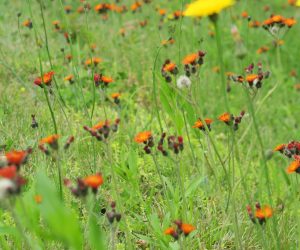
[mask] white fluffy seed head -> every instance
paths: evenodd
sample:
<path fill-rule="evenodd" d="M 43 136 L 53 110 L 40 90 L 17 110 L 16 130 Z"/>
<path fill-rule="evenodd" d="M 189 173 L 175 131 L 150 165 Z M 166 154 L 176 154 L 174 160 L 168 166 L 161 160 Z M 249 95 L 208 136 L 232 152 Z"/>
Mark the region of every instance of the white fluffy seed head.
<path fill-rule="evenodd" d="M 190 87 L 191 83 L 191 81 L 187 76 L 183 75 L 181 76 L 177 79 L 177 86 L 179 89 L 186 88 Z"/>
<path fill-rule="evenodd" d="M 5 178 L 1 179 L 0 180 L 0 200 L 2 200 L 6 198 L 8 194 L 8 191 L 11 190 L 15 190 L 16 188 L 16 186 L 14 182 L 9 179 Z"/>

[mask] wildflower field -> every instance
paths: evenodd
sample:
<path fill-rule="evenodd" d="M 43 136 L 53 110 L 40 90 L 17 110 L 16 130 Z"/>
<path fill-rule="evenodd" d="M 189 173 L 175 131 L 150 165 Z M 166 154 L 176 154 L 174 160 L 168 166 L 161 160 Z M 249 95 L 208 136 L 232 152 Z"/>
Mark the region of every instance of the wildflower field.
<path fill-rule="evenodd" d="M 300 249 L 300 194 L 299 190 L 300 158 L 300 55 L 299 42 L 300 0 L 193 0 L 110 0 L 101 2 L 94 0 L 0 0 L 0 249 L 112 249 L 186 250 L 213 249 Z"/>

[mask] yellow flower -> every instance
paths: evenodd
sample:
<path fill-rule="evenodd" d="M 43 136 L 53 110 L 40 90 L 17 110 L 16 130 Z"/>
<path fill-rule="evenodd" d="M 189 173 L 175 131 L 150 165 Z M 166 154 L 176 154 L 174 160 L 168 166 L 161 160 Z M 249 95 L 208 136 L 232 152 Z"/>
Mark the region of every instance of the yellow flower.
<path fill-rule="evenodd" d="M 184 13 L 185 16 L 200 16 L 198 17 L 204 16 L 208 16 L 219 13 L 223 9 L 233 5 L 236 2 L 233 0 L 198 0 L 194 2 L 190 4 L 189 4 L 185 12 Z"/>
<path fill-rule="evenodd" d="M 296 2 L 296 6 L 299 6 L 300 8 L 300 0 L 299 0 Z"/>

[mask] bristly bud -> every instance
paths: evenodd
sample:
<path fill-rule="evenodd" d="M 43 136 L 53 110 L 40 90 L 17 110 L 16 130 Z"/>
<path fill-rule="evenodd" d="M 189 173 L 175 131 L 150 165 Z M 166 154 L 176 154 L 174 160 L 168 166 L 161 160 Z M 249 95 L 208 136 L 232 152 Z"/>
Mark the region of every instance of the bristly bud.
<path fill-rule="evenodd" d="M 35 118 L 35 115 L 33 114 L 31 115 L 32 119 L 31 127 L 34 128 L 38 128 L 38 124 Z"/>

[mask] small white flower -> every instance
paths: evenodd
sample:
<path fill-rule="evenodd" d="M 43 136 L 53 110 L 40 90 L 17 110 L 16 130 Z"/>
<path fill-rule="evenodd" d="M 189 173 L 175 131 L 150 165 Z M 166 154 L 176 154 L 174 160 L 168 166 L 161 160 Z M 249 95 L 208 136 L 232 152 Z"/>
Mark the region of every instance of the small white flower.
<path fill-rule="evenodd" d="M 0 200 L 3 200 L 7 195 L 9 190 L 15 190 L 16 188 L 16 186 L 14 182 L 9 179 L 5 178 L 1 179 L 0 180 Z"/>
<path fill-rule="evenodd" d="M 177 86 L 180 90 L 181 89 L 185 87 L 187 88 L 191 85 L 191 81 L 187 76 L 184 75 L 180 76 L 177 80 Z"/>

